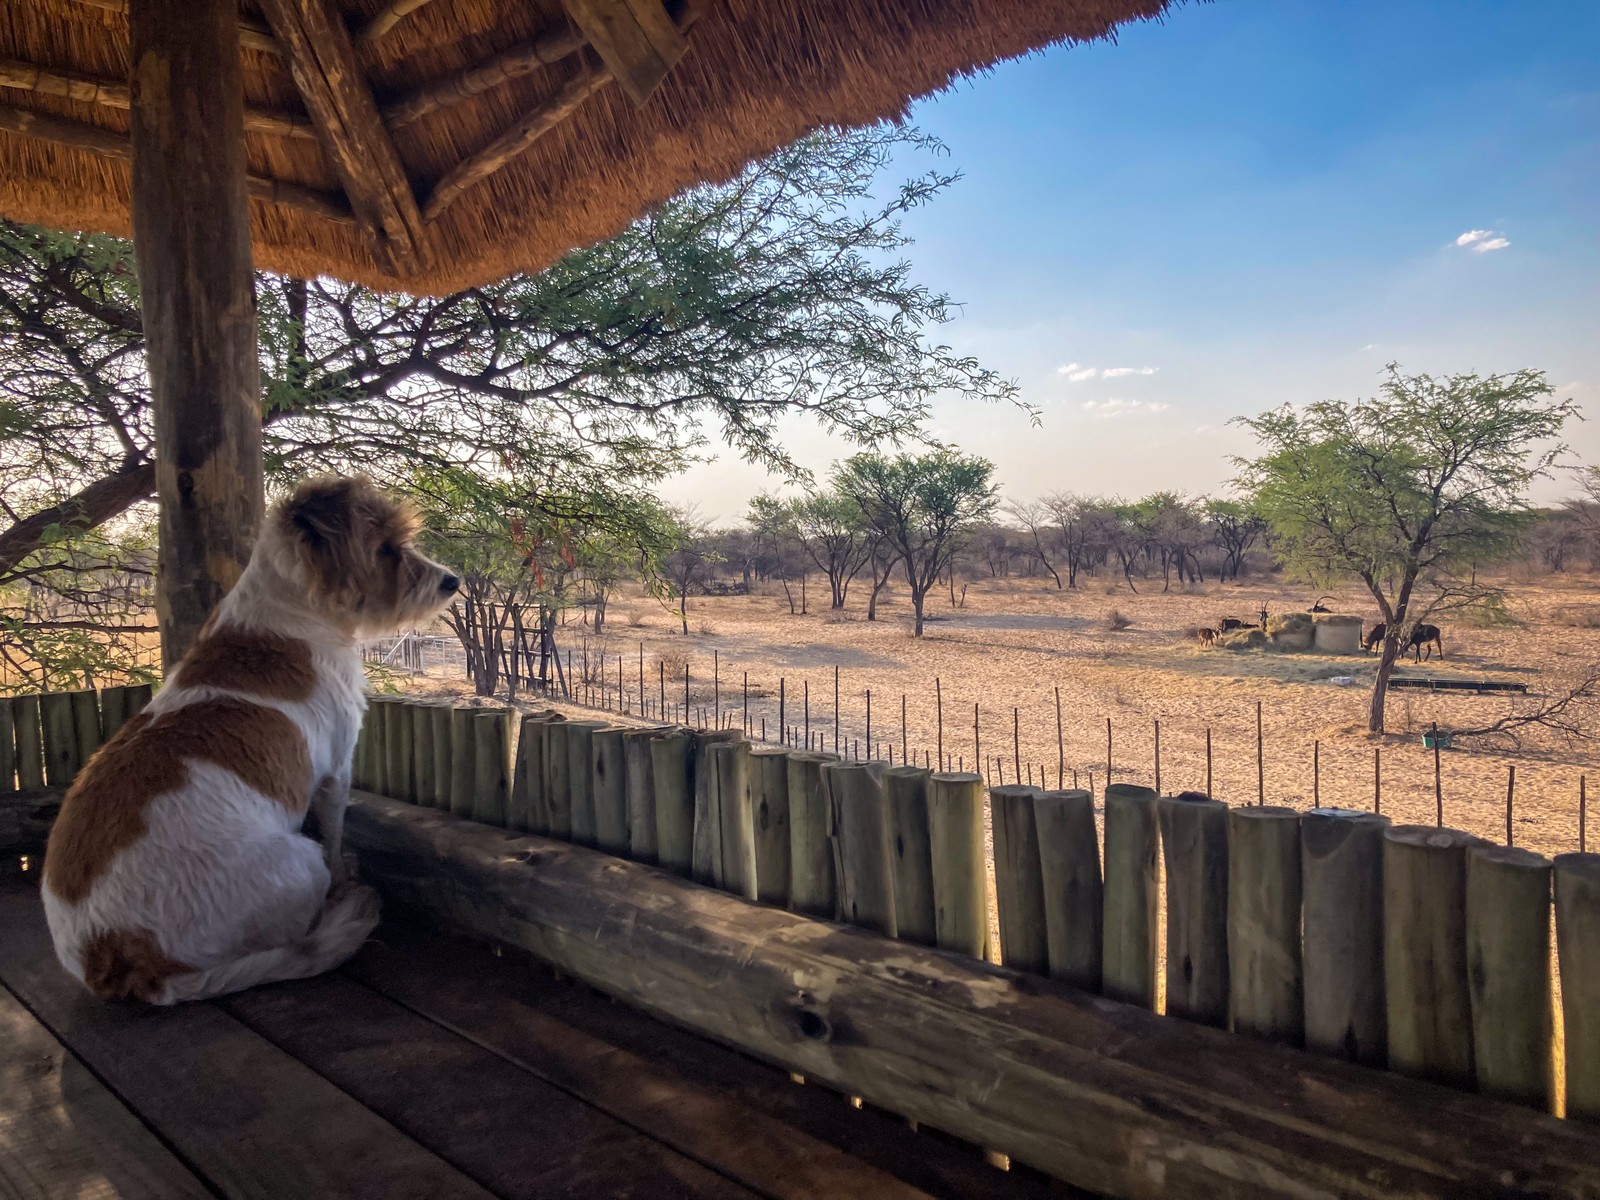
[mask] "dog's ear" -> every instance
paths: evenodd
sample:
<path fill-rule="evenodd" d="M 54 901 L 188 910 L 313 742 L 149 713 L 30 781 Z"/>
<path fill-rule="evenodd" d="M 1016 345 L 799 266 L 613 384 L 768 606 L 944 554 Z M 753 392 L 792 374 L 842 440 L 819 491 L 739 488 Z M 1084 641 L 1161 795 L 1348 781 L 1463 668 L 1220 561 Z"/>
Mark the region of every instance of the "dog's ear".
<path fill-rule="evenodd" d="M 297 538 L 313 553 L 325 553 L 341 542 L 347 541 L 352 531 L 352 511 L 349 481 L 335 478 L 310 480 L 300 485 L 285 504 L 284 519 Z"/>

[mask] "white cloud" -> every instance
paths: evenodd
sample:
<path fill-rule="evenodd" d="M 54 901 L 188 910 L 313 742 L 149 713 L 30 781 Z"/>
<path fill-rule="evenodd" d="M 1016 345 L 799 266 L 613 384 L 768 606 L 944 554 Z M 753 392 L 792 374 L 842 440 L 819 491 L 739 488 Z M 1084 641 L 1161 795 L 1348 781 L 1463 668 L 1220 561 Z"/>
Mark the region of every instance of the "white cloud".
<path fill-rule="evenodd" d="M 1083 403 L 1083 409 L 1102 419 L 1108 419 L 1135 412 L 1152 413 L 1160 413 L 1169 410 L 1170 405 L 1164 402 L 1112 398 L 1100 401 L 1089 400 Z"/>
<path fill-rule="evenodd" d="M 1155 374 L 1158 369 L 1153 367 L 1119 367 L 1100 369 L 1085 366 L 1072 362 L 1057 367 L 1057 374 L 1065 376 L 1072 382 L 1082 382 L 1099 377 L 1108 379 L 1135 375 L 1146 376 Z"/>
<path fill-rule="evenodd" d="M 1459 235 L 1454 244 L 1459 247 L 1467 248 L 1475 253 L 1482 253 L 1506 248 L 1511 244 L 1501 231 L 1482 229 L 1473 229 Z"/>

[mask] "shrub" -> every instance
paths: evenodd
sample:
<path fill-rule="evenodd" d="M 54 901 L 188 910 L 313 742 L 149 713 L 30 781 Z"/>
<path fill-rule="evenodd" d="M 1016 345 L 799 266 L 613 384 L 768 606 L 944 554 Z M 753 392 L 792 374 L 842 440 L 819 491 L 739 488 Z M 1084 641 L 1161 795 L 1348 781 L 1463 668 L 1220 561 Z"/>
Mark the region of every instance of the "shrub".
<path fill-rule="evenodd" d="M 1600 605 L 1592 604 L 1563 605 L 1552 610 L 1551 618 L 1553 623 L 1562 626 L 1573 628 L 1600 629 Z"/>

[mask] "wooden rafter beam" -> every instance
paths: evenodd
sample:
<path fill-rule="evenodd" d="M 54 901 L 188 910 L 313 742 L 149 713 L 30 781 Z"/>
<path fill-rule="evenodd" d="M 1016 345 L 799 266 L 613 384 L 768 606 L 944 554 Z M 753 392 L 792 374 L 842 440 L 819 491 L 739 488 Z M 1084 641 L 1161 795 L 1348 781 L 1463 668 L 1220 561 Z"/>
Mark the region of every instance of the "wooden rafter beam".
<path fill-rule="evenodd" d="M 380 39 L 410 14 L 426 5 L 431 0 L 390 0 L 361 30 L 356 39 L 364 43 L 371 43 Z"/>
<path fill-rule="evenodd" d="M 282 56 L 283 49 L 268 27 L 257 19 L 241 15 L 238 20 L 239 26 L 239 43 L 243 47 Z M 76 0 L 80 5 L 127 16 L 129 9 L 129 0 Z"/>
<path fill-rule="evenodd" d="M 397 130 L 433 112 L 473 98 L 510 80 L 524 76 L 569 57 L 584 47 L 582 35 L 574 29 L 563 27 L 502 52 L 491 59 L 425 86 L 383 107 L 383 119 L 391 130 Z"/>
<path fill-rule="evenodd" d="M 428 260 L 428 236 L 410 182 L 356 59 L 352 39 L 340 16 L 326 0 L 263 0 L 264 15 L 284 47 L 298 89 L 378 263 L 400 278 L 418 273 Z"/>
<path fill-rule="evenodd" d="M 565 9 L 636 106 L 642 106 L 687 50 L 687 40 L 659 0 L 562 0 Z"/>
<path fill-rule="evenodd" d="M 532 111 L 488 145 L 460 163 L 441 179 L 428 198 L 423 209 L 424 220 L 432 222 L 470 187 L 497 171 L 574 112 L 584 100 L 611 81 L 612 77 L 604 68 L 588 67 L 566 81 L 554 96 Z"/>
<path fill-rule="evenodd" d="M 131 140 L 125 135 L 96 126 L 52 115 L 0 104 L 0 131 L 77 149 L 120 162 L 132 162 Z M 353 215 L 337 196 L 301 185 L 251 174 L 246 180 L 251 198 L 302 210 L 341 224 L 354 224 Z"/>
<path fill-rule="evenodd" d="M 130 108 L 131 89 L 127 84 L 95 78 L 81 73 L 43 68 L 17 60 L 0 58 L 0 87 L 59 97 L 126 111 Z M 244 117 L 245 130 L 298 138 L 314 139 L 316 135 L 310 119 L 304 115 L 247 108 Z"/>

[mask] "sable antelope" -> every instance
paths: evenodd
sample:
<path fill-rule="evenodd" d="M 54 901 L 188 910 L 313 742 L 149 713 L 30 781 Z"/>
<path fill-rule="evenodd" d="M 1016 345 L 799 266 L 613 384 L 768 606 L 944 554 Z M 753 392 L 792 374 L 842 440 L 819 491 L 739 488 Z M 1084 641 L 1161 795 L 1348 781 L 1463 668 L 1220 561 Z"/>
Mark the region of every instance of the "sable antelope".
<path fill-rule="evenodd" d="M 1322 603 L 1325 600 L 1334 598 L 1329 596 L 1322 596 L 1317 599 L 1308 611 L 1312 613 L 1325 613 L 1333 611 Z"/>
<path fill-rule="evenodd" d="M 1416 662 L 1420 664 L 1426 657 L 1430 657 L 1436 648 L 1439 656 L 1443 661 L 1442 639 L 1439 627 L 1430 624 L 1419 623 L 1413 628 L 1410 637 L 1399 653 L 1404 654 L 1408 649 L 1415 653 Z M 1387 624 L 1381 622 L 1374 625 L 1368 634 L 1363 644 L 1365 650 L 1369 652 L 1382 643 L 1387 633 Z"/>
<path fill-rule="evenodd" d="M 1219 627 L 1219 632 L 1228 632 L 1236 630 L 1245 630 L 1258 628 L 1257 624 L 1247 623 L 1237 618 L 1226 617 L 1221 620 Z"/>
<path fill-rule="evenodd" d="M 1203 648 L 1213 648 L 1218 631 L 1213 628 L 1206 627 L 1195 630 L 1195 635 Z"/>

